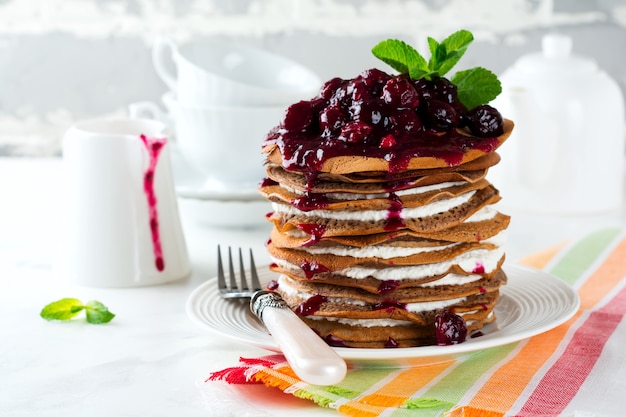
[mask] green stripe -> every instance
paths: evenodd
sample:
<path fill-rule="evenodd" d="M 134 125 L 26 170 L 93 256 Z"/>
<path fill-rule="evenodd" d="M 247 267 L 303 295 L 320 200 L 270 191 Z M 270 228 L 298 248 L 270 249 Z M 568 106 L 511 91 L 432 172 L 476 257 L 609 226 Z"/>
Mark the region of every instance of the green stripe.
<path fill-rule="evenodd" d="M 311 385 L 307 385 L 293 392 L 293 395 L 299 398 L 310 400 L 323 407 L 332 407 L 335 402 L 344 398 L 353 399 L 369 389 L 391 373 L 397 371 L 397 368 L 381 368 L 379 369 L 363 369 L 351 370 L 341 382 L 335 385 L 327 386 Z"/>
<path fill-rule="evenodd" d="M 491 368 L 509 354 L 518 344 L 510 344 L 503 346 L 497 347 L 477 352 L 464 361 L 459 364 L 454 370 L 444 377 L 420 397 L 422 398 L 435 399 L 445 405 L 439 407 L 415 409 L 409 410 L 400 410 L 390 415 L 394 417 L 401 417 L 409 415 L 423 417 L 433 417 L 440 416 L 451 407 L 451 405 L 457 404 L 470 387 Z"/>
<path fill-rule="evenodd" d="M 561 256 L 559 261 L 551 268 L 550 273 L 560 278 L 571 285 L 596 261 L 602 252 L 606 250 L 620 232 L 619 228 L 612 228 L 608 229 L 603 229 L 590 234 L 576 243 L 571 247 Z"/>
<path fill-rule="evenodd" d="M 349 396 L 343 395 L 346 398 L 353 398 L 358 395 L 360 395 L 364 392 L 370 390 L 372 386 L 376 384 L 381 380 L 393 372 L 397 372 L 399 368 L 379 368 L 375 369 L 362 369 L 350 370 L 344 379 L 337 385 L 325 388 L 331 392 L 343 391 L 353 393 Z"/>

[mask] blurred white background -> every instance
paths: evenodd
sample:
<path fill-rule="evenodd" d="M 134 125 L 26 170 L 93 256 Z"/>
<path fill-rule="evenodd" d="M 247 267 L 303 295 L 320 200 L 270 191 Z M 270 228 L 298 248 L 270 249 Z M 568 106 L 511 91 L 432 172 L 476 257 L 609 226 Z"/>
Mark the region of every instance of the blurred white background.
<path fill-rule="evenodd" d="M 166 88 L 153 70 L 150 48 L 157 35 L 168 35 L 178 42 L 209 40 L 253 45 L 291 58 L 310 67 L 324 80 L 335 76 L 352 77 L 367 67 L 383 66 L 370 53 L 370 48 L 385 37 L 400 38 L 425 50 L 426 35 L 441 38 L 462 27 L 474 31 L 476 41 L 461 62 L 460 67 L 481 65 L 500 73 L 523 54 L 540 49 L 540 37 L 551 30 L 571 35 L 574 41 L 574 53 L 591 57 L 626 90 L 626 56 L 623 52 L 626 45 L 626 3 L 622 0 L 328 0 L 0 0 L 0 155 L 31 156 L 60 156 L 60 137 L 73 121 L 98 116 L 125 115 L 128 103 L 144 100 L 158 101 Z"/>

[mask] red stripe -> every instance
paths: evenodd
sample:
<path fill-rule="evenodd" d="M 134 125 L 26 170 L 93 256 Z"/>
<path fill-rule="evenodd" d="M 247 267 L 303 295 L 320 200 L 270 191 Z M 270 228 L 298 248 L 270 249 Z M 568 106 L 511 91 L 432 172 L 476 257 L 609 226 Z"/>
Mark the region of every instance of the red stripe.
<path fill-rule="evenodd" d="M 523 407 L 517 415 L 519 417 L 543 415 L 544 416 L 551 416 L 560 414 L 571 401 L 578 391 L 595 365 L 606 343 L 626 313 L 626 288 L 624 288 L 608 304 L 598 311 L 592 312 L 588 318 L 576 332 L 562 355 L 544 376 Z"/>

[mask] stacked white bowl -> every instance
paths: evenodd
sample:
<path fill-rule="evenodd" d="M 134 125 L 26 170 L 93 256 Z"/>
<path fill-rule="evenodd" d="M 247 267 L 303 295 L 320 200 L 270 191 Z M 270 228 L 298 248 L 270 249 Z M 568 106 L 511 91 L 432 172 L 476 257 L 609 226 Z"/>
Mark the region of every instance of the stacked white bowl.
<path fill-rule="evenodd" d="M 170 90 L 163 96 L 164 112 L 157 104 L 149 102 L 136 103 L 130 106 L 131 115 L 138 117 L 152 117 L 171 123 L 177 148 L 188 169 L 193 170 L 196 181 L 187 181 L 176 188 L 183 197 L 221 202 L 257 200 L 257 185 L 264 176 L 261 151 L 262 140 L 269 130 L 278 124 L 286 108 L 292 103 L 316 96 L 322 81 L 307 68 L 286 58 L 253 47 L 203 42 L 178 45 L 170 39 L 161 37 L 155 41 L 152 51 L 155 70 Z"/>

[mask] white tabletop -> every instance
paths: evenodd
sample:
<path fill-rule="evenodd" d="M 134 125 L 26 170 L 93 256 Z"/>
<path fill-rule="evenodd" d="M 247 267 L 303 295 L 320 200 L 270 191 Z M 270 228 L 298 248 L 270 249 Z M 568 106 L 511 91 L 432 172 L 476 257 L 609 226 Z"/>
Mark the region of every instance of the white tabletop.
<path fill-rule="evenodd" d="M 61 159 L 36 159 L 0 158 L 0 329 L 3 335 L 0 345 L 0 416 L 6 416 L 130 416 L 203 416 L 224 415 L 224 407 L 218 407 L 224 388 L 223 383 L 201 384 L 210 373 L 237 364 L 239 357 L 254 357 L 270 353 L 214 335 L 194 324 L 185 314 L 185 303 L 192 290 L 215 274 L 216 244 L 250 247 L 255 251 L 258 266 L 269 261 L 264 248 L 271 227 L 261 219 L 257 227 L 245 229 L 210 227 L 188 213 L 188 201 L 180 200 L 182 222 L 193 269 L 191 277 L 166 285 L 127 289 L 100 289 L 67 285 L 55 272 L 56 242 L 61 231 L 57 220 L 64 205 L 59 192 L 62 164 Z M 508 212 L 514 216 L 509 231 L 508 262 L 601 227 L 626 224 L 623 212 L 581 216 L 540 216 Z M 47 322 L 38 315 L 46 303 L 65 297 L 74 297 L 84 301 L 95 299 L 107 305 L 117 316 L 109 324 L 97 326 L 78 320 L 67 322 Z M 258 408 L 258 415 L 290 416 L 329 415 L 337 413 L 278 392 L 268 396 L 268 387 L 246 389 L 246 402 Z M 229 415 L 241 415 L 239 407 L 232 407 Z"/>

